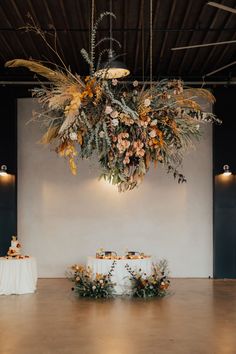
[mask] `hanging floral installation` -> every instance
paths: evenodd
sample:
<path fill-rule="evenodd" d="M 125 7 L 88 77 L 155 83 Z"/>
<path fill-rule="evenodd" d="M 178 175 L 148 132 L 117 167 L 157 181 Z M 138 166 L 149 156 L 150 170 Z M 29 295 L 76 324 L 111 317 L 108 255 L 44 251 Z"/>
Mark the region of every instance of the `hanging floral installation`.
<path fill-rule="evenodd" d="M 65 66 L 56 50 L 47 40 L 43 31 L 36 25 L 28 25 L 27 29 L 35 32 L 40 35 L 59 58 L 62 65 L 45 65 L 39 62 L 32 60 L 15 59 L 7 62 L 6 67 L 17 67 L 22 66 L 48 79 L 52 85 L 42 85 L 32 90 L 33 97 L 37 98 L 42 107 L 42 111 L 35 113 L 34 118 L 45 126 L 45 133 L 40 141 L 44 144 L 51 144 L 58 155 L 67 158 L 71 171 L 75 176 L 77 172 L 77 163 L 79 159 L 89 159 L 96 156 L 100 167 L 100 176 L 117 186 L 119 191 L 131 190 L 140 184 L 152 164 L 156 165 L 161 164 L 181 182 L 185 182 L 185 177 L 179 172 L 182 162 L 184 153 L 194 146 L 193 141 L 201 137 L 200 124 L 219 121 L 211 112 L 203 112 L 201 106 L 197 103 L 198 97 L 214 104 L 214 96 L 207 89 L 185 88 L 182 80 L 163 80 L 146 86 L 135 81 L 127 86 L 115 79 L 107 79 L 106 75 L 98 76 L 95 69 L 95 53 L 101 42 L 112 38 L 105 38 L 97 42 L 96 33 L 98 26 L 104 17 L 109 16 L 115 17 L 114 13 L 104 12 L 98 19 L 92 28 L 91 37 L 90 54 L 84 48 L 80 51 L 90 67 L 90 75 L 84 78 L 74 73 Z M 97 62 L 98 66 L 106 50 L 99 53 Z"/>

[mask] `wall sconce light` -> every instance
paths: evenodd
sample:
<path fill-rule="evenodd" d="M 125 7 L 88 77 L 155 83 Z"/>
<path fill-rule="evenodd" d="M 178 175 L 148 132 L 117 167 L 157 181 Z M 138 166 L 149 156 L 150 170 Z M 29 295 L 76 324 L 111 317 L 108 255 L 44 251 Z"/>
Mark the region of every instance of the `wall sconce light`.
<path fill-rule="evenodd" d="M 6 176 L 8 174 L 7 171 L 7 166 L 5 165 L 1 165 L 0 170 L 0 176 Z"/>
<path fill-rule="evenodd" d="M 223 172 L 224 170 L 223 175 L 226 176 L 230 176 L 232 173 L 229 167 L 229 165 L 224 165 L 223 168 Z"/>

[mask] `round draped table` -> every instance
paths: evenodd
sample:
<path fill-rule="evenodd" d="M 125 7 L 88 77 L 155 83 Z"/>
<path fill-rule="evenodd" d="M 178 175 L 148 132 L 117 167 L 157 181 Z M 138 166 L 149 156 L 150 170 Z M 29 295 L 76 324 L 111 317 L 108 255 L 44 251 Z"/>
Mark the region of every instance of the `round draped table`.
<path fill-rule="evenodd" d="M 31 257 L 30 258 L 18 259 L 12 259 L 0 258 L 0 295 L 21 294 L 33 293 L 36 289 L 37 277 L 37 271 L 36 262 L 35 258 Z"/>
<path fill-rule="evenodd" d="M 116 263 L 114 271 L 112 275 L 112 282 L 116 283 L 115 290 L 116 294 L 120 295 L 125 293 L 129 293 L 130 289 L 130 275 L 125 267 L 127 264 L 133 271 L 138 271 L 140 270 L 148 275 L 150 275 L 152 271 L 152 261 L 151 257 L 141 259 L 123 259 L 115 260 Z M 87 265 L 91 268 L 94 274 L 98 273 L 103 274 L 108 274 L 114 261 L 109 259 L 98 259 L 95 257 L 88 257 L 87 261 Z"/>

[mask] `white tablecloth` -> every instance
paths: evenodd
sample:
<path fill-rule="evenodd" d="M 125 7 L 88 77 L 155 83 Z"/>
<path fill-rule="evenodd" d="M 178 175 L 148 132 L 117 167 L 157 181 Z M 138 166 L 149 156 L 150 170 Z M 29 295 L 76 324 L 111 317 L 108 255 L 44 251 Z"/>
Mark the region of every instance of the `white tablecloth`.
<path fill-rule="evenodd" d="M 151 257 L 143 259 L 126 259 L 116 260 L 115 269 L 111 278 L 114 283 L 116 283 L 115 290 L 116 294 L 128 293 L 130 289 L 130 280 L 129 282 L 130 275 L 124 266 L 127 264 L 134 270 L 138 271 L 140 269 L 148 275 L 150 275 L 152 270 L 152 261 Z M 113 260 L 105 259 L 98 259 L 94 257 L 88 257 L 87 262 L 87 266 L 92 268 L 94 274 L 98 273 L 102 274 L 106 274 L 110 271 Z"/>
<path fill-rule="evenodd" d="M 36 262 L 35 258 L 31 257 L 24 259 L 10 259 L 0 258 L 0 295 L 21 294 L 32 293 L 36 290 L 37 276 L 37 271 Z"/>

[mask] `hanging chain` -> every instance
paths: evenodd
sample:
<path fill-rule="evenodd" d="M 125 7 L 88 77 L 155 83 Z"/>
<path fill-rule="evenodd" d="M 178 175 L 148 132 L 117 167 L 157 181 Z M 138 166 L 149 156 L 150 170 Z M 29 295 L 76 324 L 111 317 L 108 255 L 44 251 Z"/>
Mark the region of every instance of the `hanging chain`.
<path fill-rule="evenodd" d="M 153 53 L 152 54 L 153 50 L 153 2 L 154 1 L 150 0 L 150 83 L 152 88 L 153 74 L 152 72 L 153 68 L 153 57 L 152 59 Z"/>

